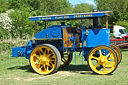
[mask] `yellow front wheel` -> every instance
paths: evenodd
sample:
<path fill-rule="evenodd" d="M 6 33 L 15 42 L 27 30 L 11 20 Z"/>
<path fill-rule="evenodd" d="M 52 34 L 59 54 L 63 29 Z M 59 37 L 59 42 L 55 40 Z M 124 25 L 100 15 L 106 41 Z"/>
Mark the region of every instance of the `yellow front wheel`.
<path fill-rule="evenodd" d="M 119 65 L 122 59 L 122 54 L 120 48 L 115 45 L 112 44 L 111 47 L 114 49 L 118 56 L 118 63 Z"/>
<path fill-rule="evenodd" d="M 88 57 L 88 64 L 90 68 L 94 73 L 101 74 L 112 74 L 110 73 L 114 72 L 118 65 L 118 59 L 117 55 L 114 50 L 110 47 L 106 46 L 99 46 L 92 48 L 92 49 L 89 54 Z"/>
<path fill-rule="evenodd" d="M 35 47 L 31 53 L 30 57 L 30 61 L 31 67 L 32 67 L 34 71 L 40 74 L 48 74 L 53 73 L 59 69 L 61 61 L 61 56 L 57 48 L 52 45 L 48 44 L 42 44 L 44 45 L 40 45 L 36 47 Z"/>

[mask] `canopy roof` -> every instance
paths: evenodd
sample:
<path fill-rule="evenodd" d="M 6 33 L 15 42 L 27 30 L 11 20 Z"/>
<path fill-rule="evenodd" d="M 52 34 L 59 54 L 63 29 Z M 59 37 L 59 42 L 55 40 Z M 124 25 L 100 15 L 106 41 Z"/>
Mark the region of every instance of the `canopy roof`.
<path fill-rule="evenodd" d="M 56 15 L 42 16 L 38 16 L 30 17 L 28 18 L 32 21 L 40 21 L 38 20 L 47 21 L 51 21 L 64 20 L 77 19 L 91 18 L 96 17 L 102 17 L 106 15 L 109 16 L 112 14 L 112 11 L 104 11 L 102 12 L 97 12 L 83 13 L 70 14 Z"/>

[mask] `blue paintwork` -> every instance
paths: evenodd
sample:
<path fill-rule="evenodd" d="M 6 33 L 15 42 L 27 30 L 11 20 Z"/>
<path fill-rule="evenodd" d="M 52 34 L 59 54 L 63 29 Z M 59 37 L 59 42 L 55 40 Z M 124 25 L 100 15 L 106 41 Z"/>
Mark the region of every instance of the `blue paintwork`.
<path fill-rule="evenodd" d="M 88 30 L 84 30 L 82 34 L 83 36 L 83 44 L 85 40 L 86 42 L 86 46 L 83 45 L 83 47 L 94 47 L 100 45 L 105 45 L 110 46 L 110 30 L 108 29 L 86 29 Z M 88 31 L 88 34 L 85 33 Z"/>
<path fill-rule="evenodd" d="M 42 30 L 44 31 L 41 31 L 35 35 L 35 39 L 49 39 L 58 38 L 62 38 L 62 32 L 61 34 L 62 30 L 60 25 L 53 25 L 55 26 L 47 27 L 49 28 Z"/>
<path fill-rule="evenodd" d="M 56 43 L 54 39 L 52 42 L 47 41 L 46 43 L 46 40 L 39 40 L 39 43 L 38 41 L 37 45 L 44 44 L 51 44 L 55 46 L 60 52 L 64 50 L 67 51 L 81 51 L 79 52 L 83 51 L 84 52 L 83 55 L 85 56 L 87 56 L 89 52 L 91 49 L 92 48 L 99 45 L 105 45 L 109 46 L 110 44 L 110 30 L 108 29 L 84 29 L 80 35 L 81 39 L 82 42 L 83 40 L 83 43 L 82 48 L 76 47 L 75 43 L 76 35 L 72 36 L 74 37 L 69 37 L 69 41 L 73 41 L 73 46 L 71 47 L 64 48 L 59 41 L 57 42 Z M 36 34 L 35 39 L 51 39 L 62 38 L 62 40 L 59 40 L 63 42 L 62 28 L 65 26 L 61 27 L 60 25 L 55 25 L 53 26 L 52 26 Z M 28 59 L 29 59 L 30 53 L 31 55 L 32 50 L 35 46 L 34 47 L 35 42 L 33 42 L 32 40 L 28 42 L 26 46 L 22 47 L 20 47 L 12 48 L 12 56 L 15 57 L 23 57 L 23 56 Z M 86 41 L 86 46 L 84 46 L 84 41 Z M 86 57 L 85 60 L 87 60 L 86 58 L 88 57 Z M 87 32 L 88 30 L 88 34 Z M 20 52 L 20 56 L 19 54 Z"/>
<path fill-rule="evenodd" d="M 16 48 L 12 48 L 12 57 L 18 57 L 19 56 L 20 57 L 24 57 L 25 56 L 26 48 L 27 47 L 14 47 Z"/>
<path fill-rule="evenodd" d="M 61 20 L 72 19 L 80 19 L 85 18 L 96 17 L 100 17 L 105 16 L 106 13 L 104 12 L 93 13 L 95 12 L 92 13 L 81 13 L 73 14 L 59 15 L 45 16 L 40 16 L 30 17 L 29 19 L 32 21 L 47 20 L 45 21 L 49 21 L 48 20 L 50 21 L 55 20 L 53 21 L 57 20 Z"/>
<path fill-rule="evenodd" d="M 29 57 L 31 53 L 33 48 L 35 47 L 33 41 L 31 39 L 27 44 L 26 46 L 18 47 L 12 48 L 12 57 L 26 57 L 24 58 L 29 59 Z"/>

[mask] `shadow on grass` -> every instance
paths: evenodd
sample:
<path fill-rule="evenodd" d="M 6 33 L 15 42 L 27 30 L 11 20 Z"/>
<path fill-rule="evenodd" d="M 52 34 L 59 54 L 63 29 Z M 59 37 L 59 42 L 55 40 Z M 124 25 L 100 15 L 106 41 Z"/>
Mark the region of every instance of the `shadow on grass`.
<path fill-rule="evenodd" d="M 90 70 L 88 65 L 71 65 L 73 64 L 69 65 L 63 68 L 60 68 L 61 71 L 92 71 Z"/>
<path fill-rule="evenodd" d="M 9 70 L 13 70 L 17 69 L 22 70 L 26 70 L 26 72 L 28 72 L 35 73 L 31 67 L 30 65 L 25 65 L 27 66 L 17 66 L 8 68 Z"/>
<path fill-rule="evenodd" d="M 88 65 L 69 65 L 66 67 L 58 69 L 61 71 L 67 71 L 75 73 L 85 74 L 94 75 L 101 75 L 103 74 L 99 74 L 93 73 L 91 69 L 90 69 Z M 98 67 L 100 68 L 96 68 L 100 70 L 102 67 Z M 108 75 L 114 75 L 112 74 L 105 74 Z"/>
<path fill-rule="evenodd" d="M 59 71 L 67 71 L 73 73 L 87 74 L 90 75 L 98 75 L 94 73 L 93 73 L 89 67 L 88 65 L 69 65 L 63 68 L 60 68 Z M 35 72 L 34 72 L 30 65 L 25 65 L 27 66 L 17 66 L 8 68 L 9 70 L 13 70 L 17 69 L 21 70 L 25 70 L 25 72 L 33 73 L 37 73 Z M 108 75 L 113 75 L 111 74 L 110 74 Z"/>
<path fill-rule="evenodd" d="M 60 68 L 59 71 L 68 71 L 72 72 L 77 73 L 80 71 L 91 71 L 88 66 L 89 65 L 69 65 L 63 68 Z M 17 69 L 22 70 L 26 70 L 26 72 L 28 72 L 35 73 L 31 67 L 30 65 L 25 65 L 27 66 L 17 66 L 8 68 L 9 70 L 13 70 Z M 86 74 L 84 72 L 80 74 Z"/>
<path fill-rule="evenodd" d="M 87 74 L 91 75 L 95 75 L 96 74 L 92 73 L 91 70 L 88 65 L 71 65 L 73 64 L 69 65 L 63 68 L 60 68 L 59 71 L 68 71 L 74 73 Z M 88 72 L 89 70 L 90 72 Z"/>

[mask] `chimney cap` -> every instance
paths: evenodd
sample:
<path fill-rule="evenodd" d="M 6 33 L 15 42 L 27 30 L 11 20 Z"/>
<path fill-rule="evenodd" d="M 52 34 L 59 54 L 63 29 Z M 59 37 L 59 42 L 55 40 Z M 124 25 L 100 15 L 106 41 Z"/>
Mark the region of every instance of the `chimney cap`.
<path fill-rule="evenodd" d="M 98 12 L 98 10 L 97 9 L 93 9 L 93 12 Z"/>

